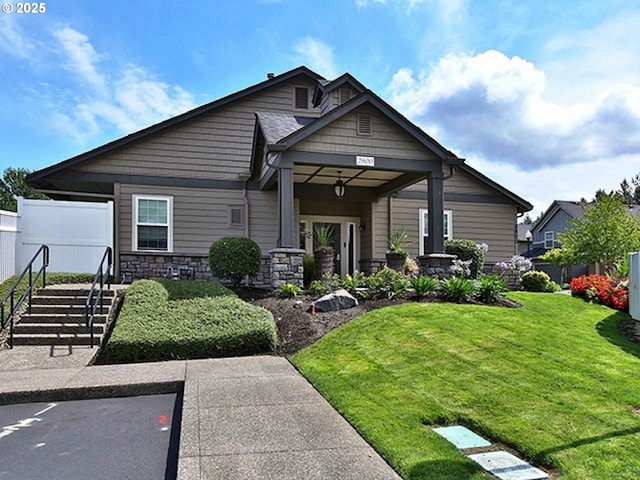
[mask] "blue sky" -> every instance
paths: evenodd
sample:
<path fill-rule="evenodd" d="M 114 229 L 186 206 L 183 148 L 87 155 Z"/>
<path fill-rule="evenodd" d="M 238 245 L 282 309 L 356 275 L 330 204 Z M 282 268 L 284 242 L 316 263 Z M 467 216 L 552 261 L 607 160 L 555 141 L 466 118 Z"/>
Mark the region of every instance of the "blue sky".
<path fill-rule="evenodd" d="M 613 189 L 640 169 L 640 4 L 630 0 L 541 1 L 537 0 L 327 0 L 320 2 L 293 0 L 201 1 L 163 3 L 156 1 L 75 1 L 45 1 L 45 13 L 19 14 L 14 11 L 0 14 L 0 172 L 9 166 L 40 169 L 187 110 L 264 80 L 267 72 L 281 73 L 303 64 L 329 79 L 348 71 L 475 168 L 534 204 L 534 215 L 545 209 L 553 199 L 570 200 L 592 197 L 597 188 Z"/>

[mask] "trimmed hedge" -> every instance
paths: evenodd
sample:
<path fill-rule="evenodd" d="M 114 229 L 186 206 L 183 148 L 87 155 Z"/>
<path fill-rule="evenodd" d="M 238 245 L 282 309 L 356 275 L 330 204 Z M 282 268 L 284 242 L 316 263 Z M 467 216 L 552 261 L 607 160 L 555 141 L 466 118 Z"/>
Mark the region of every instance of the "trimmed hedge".
<path fill-rule="evenodd" d="M 230 291 L 218 283 L 191 281 L 163 281 L 141 280 L 135 282 L 126 290 L 124 303 L 114 329 L 104 351 L 102 363 L 119 363 L 219 357 L 252 354 L 271 351 L 275 348 L 277 339 L 275 322 L 271 313 L 265 309 L 251 305 L 239 299 Z"/>

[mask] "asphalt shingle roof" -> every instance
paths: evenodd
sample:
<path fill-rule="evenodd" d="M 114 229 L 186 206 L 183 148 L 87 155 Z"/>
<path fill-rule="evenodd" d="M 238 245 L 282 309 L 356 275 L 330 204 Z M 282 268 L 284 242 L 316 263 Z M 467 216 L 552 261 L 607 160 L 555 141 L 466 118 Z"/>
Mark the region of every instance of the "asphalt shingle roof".
<path fill-rule="evenodd" d="M 268 143 L 273 144 L 302 128 L 316 119 L 312 117 L 305 117 L 296 115 L 267 112 L 256 112 L 258 122 Z"/>

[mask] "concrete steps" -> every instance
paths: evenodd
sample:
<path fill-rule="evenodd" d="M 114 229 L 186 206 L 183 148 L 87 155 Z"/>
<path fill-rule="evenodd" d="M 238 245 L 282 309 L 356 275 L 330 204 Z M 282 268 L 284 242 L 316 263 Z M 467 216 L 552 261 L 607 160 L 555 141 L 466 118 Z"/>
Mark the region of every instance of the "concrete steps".
<path fill-rule="evenodd" d="M 67 287 L 63 286 L 56 286 L 38 290 L 32 299 L 31 311 L 23 313 L 14 328 L 13 345 L 91 345 L 90 329 L 86 326 L 85 311 L 85 305 L 89 289 L 84 286 Z M 103 312 L 98 308 L 94 317 L 93 330 L 94 338 L 93 345 L 99 345 L 105 332 L 106 322 L 115 297 L 115 291 L 106 289 L 103 293 Z"/>

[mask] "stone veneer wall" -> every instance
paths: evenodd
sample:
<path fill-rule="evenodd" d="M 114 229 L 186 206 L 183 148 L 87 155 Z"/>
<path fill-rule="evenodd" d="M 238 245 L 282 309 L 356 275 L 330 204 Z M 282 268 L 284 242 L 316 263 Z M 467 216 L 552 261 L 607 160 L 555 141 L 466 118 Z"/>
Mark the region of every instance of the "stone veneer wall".
<path fill-rule="evenodd" d="M 292 283 L 302 287 L 304 282 L 304 266 L 303 258 L 306 250 L 288 248 L 276 248 L 268 251 L 271 257 L 271 287 L 277 288 L 286 283 Z"/>
<path fill-rule="evenodd" d="M 494 265 L 485 265 L 483 269 L 483 273 L 488 275 L 493 274 L 499 274 L 506 283 L 507 281 L 507 285 L 510 290 L 518 290 L 520 287 L 520 280 L 521 276 L 520 272 L 514 270 L 510 270 L 506 271 L 501 270 Z"/>
<path fill-rule="evenodd" d="M 368 259 L 363 259 L 359 261 L 359 271 L 366 275 L 370 275 L 378 272 L 383 269 L 386 265 L 386 259 L 381 259 L 372 258 Z"/>
<path fill-rule="evenodd" d="M 450 268 L 457 256 L 448 254 L 441 254 L 435 253 L 433 254 L 423 255 L 417 257 L 420 275 L 424 275 L 440 279 L 453 277 Z"/>
<path fill-rule="evenodd" d="M 182 267 L 192 267 L 194 272 L 194 280 L 213 280 L 209 265 L 208 255 L 184 255 L 169 253 L 152 253 L 122 252 L 120 256 L 120 274 L 126 284 L 139 279 L 152 279 L 165 278 L 169 267 L 176 269 Z M 257 287 L 271 287 L 271 256 L 262 256 L 260 264 L 260 270 L 257 276 L 250 279 L 250 285 Z"/>

